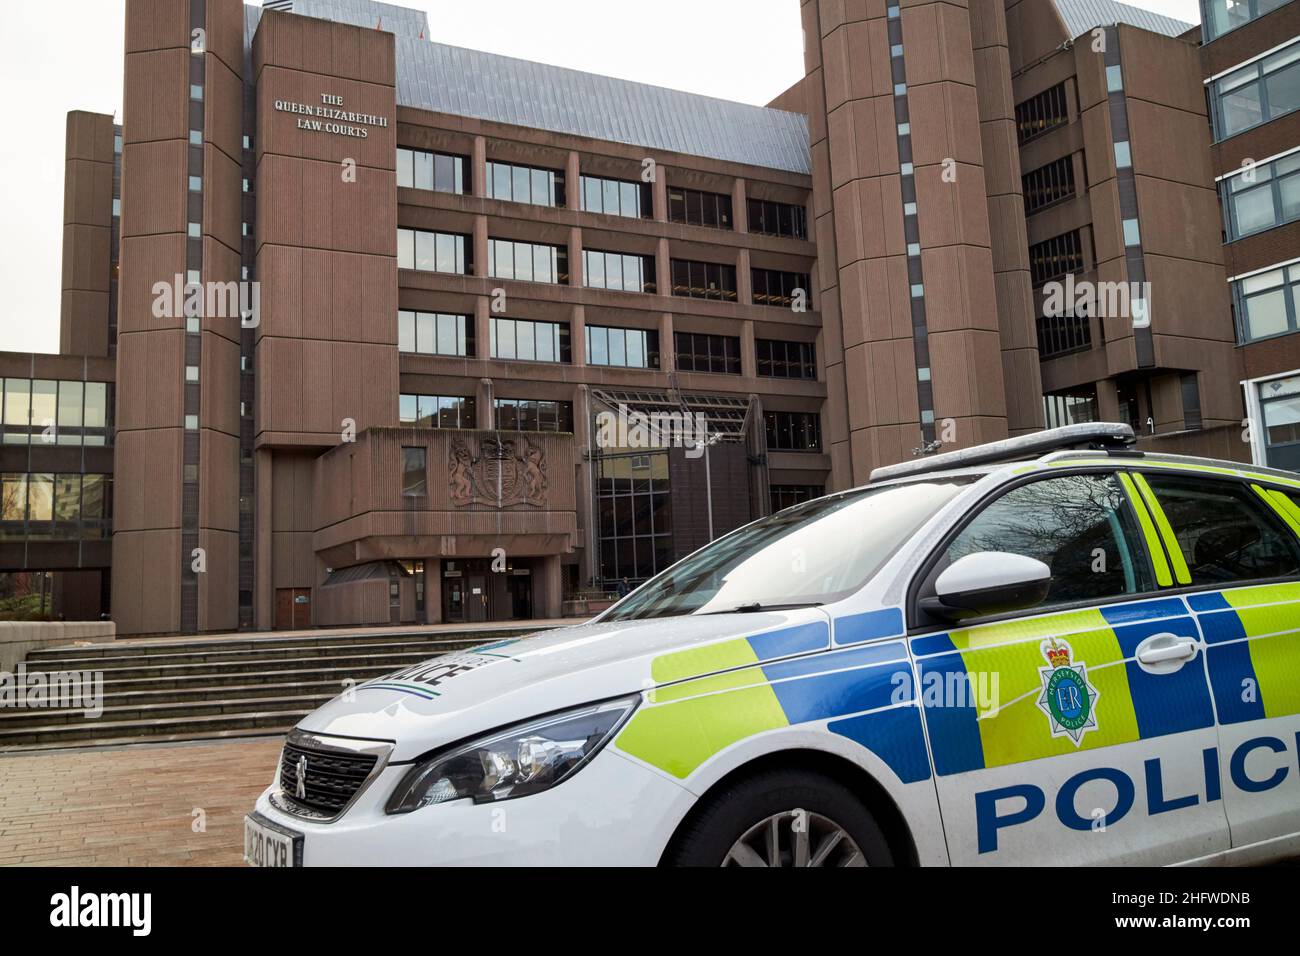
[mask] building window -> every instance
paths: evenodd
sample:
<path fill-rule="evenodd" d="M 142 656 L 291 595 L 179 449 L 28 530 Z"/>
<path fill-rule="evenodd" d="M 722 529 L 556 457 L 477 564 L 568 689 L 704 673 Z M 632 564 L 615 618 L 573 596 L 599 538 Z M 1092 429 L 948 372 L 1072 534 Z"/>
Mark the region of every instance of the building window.
<path fill-rule="evenodd" d="M 402 456 L 403 484 L 403 497 L 422 497 L 427 496 L 428 492 L 426 458 L 427 451 L 424 447 L 405 447 L 401 448 Z"/>
<path fill-rule="evenodd" d="M 562 323 L 501 318 L 491 318 L 490 323 L 490 354 L 492 358 L 501 359 L 558 363 L 571 363 L 570 334 L 568 324 Z"/>
<path fill-rule="evenodd" d="M 0 442 L 7 445 L 50 444 L 81 446 L 106 446 L 110 437 L 110 392 L 107 383 L 5 378 L 0 393 L 3 408 L 0 412 Z"/>
<path fill-rule="evenodd" d="M 805 206 L 750 198 L 747 203 L 748 232 L 756 234 L 771 235 L 802 240 L 807 239 L 807 216 Z"/>
<path fill-rule="evenodd" d="M 1089 349 L 1092 343 L 1091 324 L 1089 317 L 1085 315 L 1066 314 L 1058 316 L 1039 316 L 1036 320 L 1038 346 L 1040 358 L 1044 359 Z"/>
<path fill-rule="evenodd" d="M 564 171 L 492 161 L 487 162 L 487 185 L 489 198 L 545 206 L 562 207 L 566 205 L 565 180 Z"/>
<path fill-rule="evenodd" d="M 650 218 L 652 214 L 651 185 L 646 183 L 582 175 L 581 184 L 582 209 L 587 212 L 615 215 L 632 218 Z"/>
<path fill-rule="evenodd" d="M 1075 195 L 1074 165 L 1072 156 L 1066 156 L 1022 176 L 1022 189 L 1026 215 Z"/>
<path fill-rule="evenodd" d="M 824 487 L 817 485 L 782 485 L 772 484 L 770 488 L 770 496 L 771 512 L 775 513 L 798 504 L 822 497 L 825 493 Z"/>
<path fill-rule="evenodd" d="M 659 335 L 658 331 L 595 326 L 588 325 L 586 329 L 586 360 L 589 365 L 648 369 L 660 367 L 659 344 Z"/>
<path fill-rule="evenodd" d="M 399 147 L 397 151 L 397 186 L 460 194 L 467 194 L 473 190 L 469 175 L 471 166 L 469 157 L 459 155 L 410 149 Z"/>
<path fill-rule="evenodd" d="M 568 255 L 567 248 L 562 246 L 514 241 L 502 239 L 489 239 L 488 245 L 489 261 L 489 276 L 496 278 L 562 284 L 569 283 Z"/>
<path fill-rule="evenodd" d="M 669 567 L 674 562 L 668 453 L 659 451 L 648 454 L 607 456 L 600 459 L 597 475 L 597 523 L 600 541 L 600 576 L 608 585 L 613 585 L 625 578 L 630 582 L 642 581 Z"/>
<path fill-rule="evenodd" d="M 802 451 L 815 452 L 821 450 L 820 417 L 819 413 L 770 411 L 765 413 L 767 444 L 769 450 L 784 451 Z"/>
<path fill-rule="evenodd" d="M 1300 41 L 1282 50 L 1216 80 L 1211 87 L 1211 101 L 1216 139 L 1221 140 L 1290 112 L 1300 105 Z"/>
<path fill-rule="evenodd" d="M 668 219 L 672 222 L 732 230 L 733 225 L 731 196 L 727 195 L 669 186 L 668 191 Z"/>
<path fill-rule="evenodd" d="M 0 539 L 28 537 L 91 540 L 108 538 L 111 534 L 112 503 L 111 496 L 112 476 L 100 474 L 7 473 L 0 477 Z M 44 527 L 31 528 L 31 523 L 46 523 Z"/>
<path fill-rule="evenodd" d="M 756 368 L 758 376 L 765 377 L 812 380 L 816 378 L 816 365 L 813 343 L 776 340 L 757 339 L 755 343 L 756 355 Z"/>
<path fill-rule="evenodd" d="M 1023 144 L 1037 137 L 1069 123 L 1069 111 L 1065 83 L 1063 82 L 1036 95 L 1016 106 L 1015 112 L 1017 125 L 1018 143 Z"/>
<path fill-rule="evenodd" d="M 433 313 L 399 310 L 399 352 L 464 357 L 474 357 L 474 324 L 472 315 Z"/>
<path fill-rule="evenodd" d="M 1032 279 L 1034 287 L 1042 286 L 1047 282 L 1069 274 L 1083 272 L 1084 262 L 1080 232 L 1076 230 L 1030 246 L 1029 253 Z"/>
<path fill-rule="evenodd" d="M 654 293 L 656 288 L 654 258 L 650 256 L 593 250 L 584 250 L 583 255 L 584 266 L 583 279 L 587 287 L 618 291 Z"/>
<path fill-rule="evenodd" d="M 741 375 L 740 341 L 738 337 L 684 332 L 674 332 L 677 370 L 685 372 L 700 372 Z"/>
<path fill-rule="evenodd" d="M 672 293 L 675 296 L 736 302 L 737 298 L 735 267 L 731 265 L 676 259 L 671 259 Z"/>
<path fill-rule="evenodd" d="M 1263 425 L 1263 438 L 1265 462 L 1268 466 L 1300 472 L 1300 375 L 1261 383 L 1257 386 Z"/>
<path fill-rule="evenodd" d="M 1095 422 L 1099 420 L 1097 392 L 1095 384 L 1083 387 L 1052 393 L 1045 394 L 1043 399 L 1047 428 L 1055 428 L 1073 424 Z"/>
<path fill-rule="evenodd" d="M 495 404 L 497 430 L 508 430 L 573 433 L 572 403 L 546 400 L 508 399 L 496 399 Z"/>
<path fill-rule="evenodd" d="M 1300 219 L 1300 152 L 1268 163 L 1251 167 L 1221 181 L 1220 190 L 1225 216 L 1225 231 L 1230 241 Z"/>
<path fill-rule="evenodd" d="M 469 235 L 405 229 L 398 228 L 398 268 L 466 275 L 472 273 L 472 239 Z"/>
<path fill-rule="evenodd" d="M 751 268 L 753 304 L 790 308 L 795 302 L 797 296 L 805 308 L 811 308 L 810 279 L 809 274 L 767 269 Z"/>
<path fill-rule="evenodd" d="M 450 429 L 473 429 L 477 427 L 475 399 L 471 396 L 440 396 L 401 394 L 399 398 L 399 420 L 402 425 L 418 427 Z"/>
<path fill-rule="evenodd" d="M 1294 265 L 1246 277 L 1234 283 L 1234 296 L 1238 322 L 1238 341 L 1243 344 L 1297 331 L 1296 289 L 1300 282 L 1300 265 Z"/>
<path fill-rule="evenodd" d="M 1291 0 L 1202 0 L 1202 13 L 1204 42 L 1208 42 L 1245 24 L 1285 5 Z"/>

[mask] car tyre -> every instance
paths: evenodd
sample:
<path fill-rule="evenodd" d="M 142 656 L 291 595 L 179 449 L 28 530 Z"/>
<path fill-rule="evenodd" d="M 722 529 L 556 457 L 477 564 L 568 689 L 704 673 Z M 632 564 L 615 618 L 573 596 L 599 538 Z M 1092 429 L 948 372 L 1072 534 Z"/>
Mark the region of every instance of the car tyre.
<path fill-rule="evenodd" d="M 871 813 L 846 785 L 821 772 L 797 769 L 773 769 L 760 772 L 725 785 L 685 822 L 665 855 L 665 864 L 680 866 L 750 865 L 755 866 L 892 866 L 894 861 L 889 843 Z"/>

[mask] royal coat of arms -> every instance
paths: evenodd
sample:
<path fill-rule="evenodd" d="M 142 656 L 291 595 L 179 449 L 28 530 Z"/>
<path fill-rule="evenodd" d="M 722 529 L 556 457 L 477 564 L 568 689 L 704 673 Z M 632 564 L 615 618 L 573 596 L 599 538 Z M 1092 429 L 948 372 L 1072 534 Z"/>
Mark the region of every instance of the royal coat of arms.
<path fill-rule="evenodd" d="M 1096 704 L 1099 694 L 1087 677 L 1086 665 L 1082 662 L 1072 662 L 1073 651 L 1066 642 L 1053 638 L 1041 645 L 1041 650 L 1049 666 L 1038 669 L 1043 683 L 1043 692 L 1037 703 L 1048 717 L 1052 737 L 1067 736 L 1079 747 L 1086 732 L 1097 728 Z"/>
<path fill-rule="evenodd" d="M 451 439 L 449 450 L 449 486 L 452 503 L 461 507 L 477 504 L 505 507 L 516 505 L 545 506 L 548 486 L 545 452 L 529 437 L 509 438 L 493 436 L 480 438 L 476 445 L 464 437 L 456 436 Z"/>

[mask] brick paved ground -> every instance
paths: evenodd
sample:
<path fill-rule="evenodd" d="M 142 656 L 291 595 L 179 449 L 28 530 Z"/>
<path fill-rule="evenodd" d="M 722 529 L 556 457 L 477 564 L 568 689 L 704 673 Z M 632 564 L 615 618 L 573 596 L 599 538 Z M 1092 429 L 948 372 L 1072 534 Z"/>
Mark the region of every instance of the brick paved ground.
<path fill-rule="evenodd" d="M 274 774 L 282 738 L 247 741 L 209 742 L 0 757 L 0 865 L 239 865 L 242 860 L 242 819 Z M 206 832 L 193 832 L 196 807 L 206 811 Z"/>

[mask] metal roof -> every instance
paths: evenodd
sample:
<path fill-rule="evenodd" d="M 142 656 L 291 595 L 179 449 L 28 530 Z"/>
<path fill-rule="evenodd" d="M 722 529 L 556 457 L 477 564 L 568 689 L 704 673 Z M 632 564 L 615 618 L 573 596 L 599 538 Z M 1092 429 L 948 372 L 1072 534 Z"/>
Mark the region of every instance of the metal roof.
<path fill-rule="evenodd" d="M 379 28 L 395 35 L 398 105 L 433 111 L 808 175 L 811 167 L 807 118 L 802 114 L 719 99 L 430 41 L 426 13 L 368 0 L 268 0 L 267 7 L 334 21 Z M 249 44 L 261 15 L 261 7 L 246 7 L 246 39 Z"/>
<path fill-rule="evenodd" d="M 1056 7 L 1067 28 L 1070 38 L 1077 38 L 1097 27 L 1122 23 L 1175 38 L 1196 25 L 1115 0 L 1055 0 Z"/>

